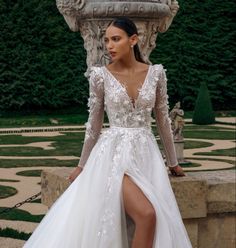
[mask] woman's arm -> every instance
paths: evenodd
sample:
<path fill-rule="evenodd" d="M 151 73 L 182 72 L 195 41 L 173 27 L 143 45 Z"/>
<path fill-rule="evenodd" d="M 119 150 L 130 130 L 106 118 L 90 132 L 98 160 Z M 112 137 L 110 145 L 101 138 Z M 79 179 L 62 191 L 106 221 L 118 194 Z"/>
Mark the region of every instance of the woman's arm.
<path fill-rule="evenodd" d="M 89 98 L 88 103 L 89 111 L 89 115 L 87 123 L 85 124 L 86 128 L 84 143 L 81 154 L 80 161 L 78 166 L 83 168 L 84 167 L 89 156 L 91 151 L 99 138 L 103 123 L 104 113 L 104 84 L 102 72 L 101 68 L 97 67 L 92 67 L 89 79 Z"/>
<path fill-rule="evenodd" d="M 162 65 L 158 73 L 155 78 L 157 81 L 156 96 L 156 100 L 154 109 L 154 113 L 157 127 L 160 138 L 163 145 L 167 163 L 168 166 L 171 167 L 178 165 L 178 160 L 177 160 L 173 137 L 171 126 L 171 122 L 169 116 L 169 107 L 167 91 L 167 80 L 165 71 Z"/>

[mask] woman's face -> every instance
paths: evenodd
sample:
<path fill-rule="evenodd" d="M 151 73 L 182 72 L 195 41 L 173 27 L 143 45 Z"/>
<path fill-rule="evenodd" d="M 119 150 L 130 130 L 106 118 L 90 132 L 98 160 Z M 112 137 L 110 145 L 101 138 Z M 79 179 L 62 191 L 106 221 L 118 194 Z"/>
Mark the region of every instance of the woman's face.
<path fill-rule="evenodd" d="M 108 51 L 112 59 L 112 61 L 119 60 L 125 58 L 126 58 L 132 54 L 132 50 L 131 45 L 135 45 L 136 43 L 136 36 L 138 35 L 134 35 L 130 37 L 128 37 L 127 33 L 121 29 L 113 26 L 109 26 L 106 31 L 104 40 L 105 42 L 106 48 Z"/>

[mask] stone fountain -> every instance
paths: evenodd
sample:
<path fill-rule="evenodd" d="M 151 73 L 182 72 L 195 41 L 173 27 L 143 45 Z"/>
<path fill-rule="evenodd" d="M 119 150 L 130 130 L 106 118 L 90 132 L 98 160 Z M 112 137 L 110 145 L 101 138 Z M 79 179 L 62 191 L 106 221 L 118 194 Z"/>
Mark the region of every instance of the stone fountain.
<path fill-rule="evenodd" d="M 129 1 L 121 0 L 104 0 L 106 1 L 98 0 L 57 0 L 57 6 L 71 30 L 75 32 L 80 32 L 84 40 L 84 47 L 87 52 L 87 63 L 88 69 L 92 66 L 96 65 L 100 66 L 109 63 L 110 59 L 105 48 L 103 38 L 105 31 L 110 21 L 119 16 L 125 16 L 130 18 L 134 21 L 138 28 L 139 34 L 139 45 L 145 62 L 150 63 L 149 56 L 156 45 L 156 40 L 158 32 L 165 32 L 171 24 L 173 19 L 177 12 L 179 7 L 177 1 L 173 0 L 127 0 Z"/>

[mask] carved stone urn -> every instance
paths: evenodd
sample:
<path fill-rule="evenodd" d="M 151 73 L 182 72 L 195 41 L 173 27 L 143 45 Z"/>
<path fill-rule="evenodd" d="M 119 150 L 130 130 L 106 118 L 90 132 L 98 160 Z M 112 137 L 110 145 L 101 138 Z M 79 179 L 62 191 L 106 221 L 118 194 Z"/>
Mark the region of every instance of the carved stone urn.
<path fill-rule="evenodd" d="M 156 45 L 156 39 L 158 32 L 165 32 L 169 27 L 179 8 L 177 0 L 145 0 L 147 1 L 139 0 L 104 0 L 106 1 L 98 0 L 56 0 L 57 6 L 71 30 L 75 32 L 80 31 L 81 34 L 84 40 L 84 47 L 87 52 L 87 64 L 88 68 L 95 65 L 101 66 L 109 63 L 110 59 L 104 45 L 103 37 L 106 29 L 110 21 L 119 16 L 125 16 L 131 18 L 137 26 L 139 34 L 139 46 L 145 62 L 150 64 L 149 55 Z"/>

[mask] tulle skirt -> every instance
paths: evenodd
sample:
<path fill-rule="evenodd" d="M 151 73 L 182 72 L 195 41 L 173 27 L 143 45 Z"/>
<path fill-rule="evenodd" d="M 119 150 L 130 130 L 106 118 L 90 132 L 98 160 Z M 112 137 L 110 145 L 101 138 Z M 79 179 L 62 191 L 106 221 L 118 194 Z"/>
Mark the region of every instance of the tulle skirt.
<path fill-rule="evenodd" d="M 155 210 L 157 218 L 153 248 L 188 248 L 192 247 L 180 215 L 179 211 L 169 180 L 166 168 L 152 131 L 148 128 L 134 128 L 112 127 L 103 131 L 91 152 L 83 171 L 57 200 L 50 209 L 24 246 L 24 248 L 118 248 L 129 248 L 127 233 L 126 219 L 122 195 L 122 181 L 125 174 L 129 176 L 133 181 L 142 191 L 152 204 Z"/>

